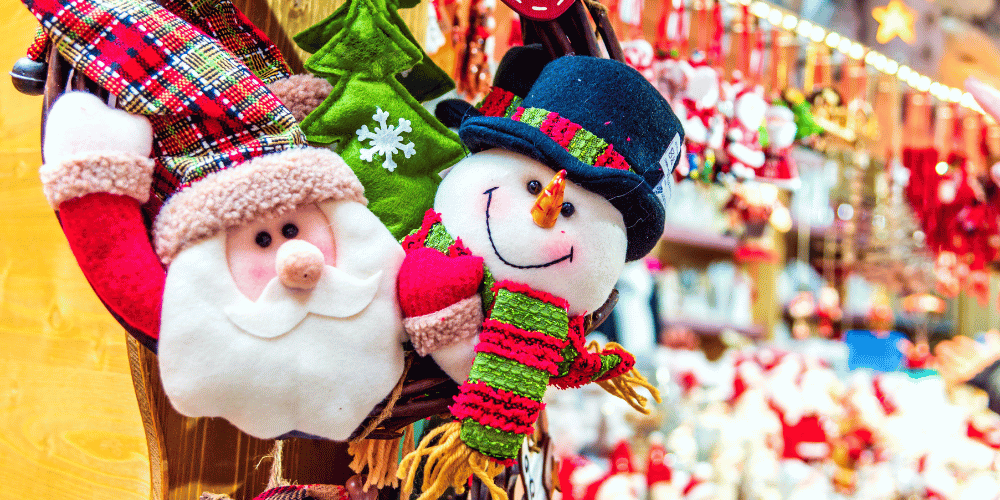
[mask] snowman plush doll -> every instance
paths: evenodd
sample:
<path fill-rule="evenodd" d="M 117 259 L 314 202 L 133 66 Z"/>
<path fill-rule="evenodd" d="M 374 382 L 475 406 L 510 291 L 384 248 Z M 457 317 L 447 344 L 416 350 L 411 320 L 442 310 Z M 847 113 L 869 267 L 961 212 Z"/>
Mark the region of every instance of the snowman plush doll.
<path fill-rule="evenodd" d="M 639 72 L 617 61 L 568 55 L 548 63 L 523 97 L 495 85 L 476 113 L 467 115 L 458 131 L 473 154 L 454 166 L 443 180 L 422 227 L 403 241 L 407 254 L 399 274 L 398 287 L 405 328 L 417 352 L 432 356 L 451 377 L 463 383 L 451 411 L 456 420 L 433 431 L 400 466 L 404 487 L 412 484 L 421 461 L 426 458 L 422 498 L 437 498 L 450 486 L 461 492 L 473 473 L 489 486 L 502 465 L 511 463 L 538 417 L 547 385 L 573 388 L 593 381 L 641 409 L 646 401 L 634 388 L 645 385 L 657 397 L 656 390 L 633 370 L 634 358 L 618 345 L 584 345 L 588 314 L 605 304 L 625 263 L 641 258 L 651 250 L 662 233 L 664 221 L 664 183 L 682 155 L 683 129 L 664 98 Z M 505 497 L 503 491 L 491 488 L 494 498 Z"/>

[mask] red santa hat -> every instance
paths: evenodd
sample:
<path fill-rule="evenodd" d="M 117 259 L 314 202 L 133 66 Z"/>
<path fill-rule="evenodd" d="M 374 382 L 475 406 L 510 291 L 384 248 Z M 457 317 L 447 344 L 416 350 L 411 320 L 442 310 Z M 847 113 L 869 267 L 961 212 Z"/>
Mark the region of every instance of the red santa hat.
<path fill-rule="evenodd" d="M 251 68 L 212 38 L 152 0 L 104 0 L 100 1 L 24 0 L 51 39 L 76 70 L 105 88 L 126 112 L 147 116 L 153 128 L 155 169 L 138 174 L 142 179 L 121 179 L 125 166 L 103 170 L 113 179 L 90 179 L 72 167 L 49 173 L 60 180 L 46 193 L 54 206 L 83 192 L 94 192 L 94 186 L 126 182 L 137 185 L 152 184 L 152 195 L 164 203 L 154 223 L 154 245 L 161 260 L 167 264 L 186 246 L 224 230 L 269 215 L 279 215 L 301 205 L 331 199 L 347 199 L 365 203 L 361 184 L 342 160 L 331 151 L 306 147 L 304 137 L 291 114 L 264 84 L 287 75 L 284 61 Z M 267 50 L 259 58 L 280 57 L 277 50 Z M 270 42 L 262 38 L 259 44 L 270 47 Z M 264 36 L 258 31 L 249 36 Z"/>
<path fill-rule="evenodd" d="M 821 417 L 814 414 L 801 417 L 796 423 L 792 424 L 782 418 L 782 436 L 784 444 L 782 454 L 782 458 L 799 459 L 805 461 L 821 460 L 827 458 L 831 451 Z"/>
<path fill-rule="evenodd" d="M 683 496 L 684 500 L 710 500 L 716 498 L 716 485 L 709 481 L 712 475 L 711 466 L 706 463 L 698 463 L 691 472 L 687 482 L 681 492 Z"/>
<path fill-rule="evenodd" d="M 671 482 L 673 474 L 670 466 L 668 462 L 668 458 L 661 436 L 650 436 L 650 446 L 646 469 L 647 485 L 651 486 L 659 482 Z"/>
<path fill-rule="evenodd" d="M 626 440 L 621 440 L 616 445 L 612 451 L 610 457 L 610 474 L 629 473 L 635 473 L 636 469 L 634 463 L 631 448 Z"/>

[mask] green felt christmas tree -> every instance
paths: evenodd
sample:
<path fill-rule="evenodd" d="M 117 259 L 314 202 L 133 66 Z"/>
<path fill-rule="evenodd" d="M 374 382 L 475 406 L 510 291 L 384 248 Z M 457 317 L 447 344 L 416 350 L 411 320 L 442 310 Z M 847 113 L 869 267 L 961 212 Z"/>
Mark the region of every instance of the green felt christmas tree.
<path fill-rule="evenodd" d="M 397 77 L 401 73 L 413 74 L 413 70 L 423 59 L 423 53 L 405 28 L 401 29 L 391 18 L 399 15 L 383 0 L 351 0 L 345 11 L 341 9 L 313 28 L 312 36 L 300 38 L 313 42 L 328 34 L 330 38 L 306 61 L 306 68 L 315 74 L 328 78 L 333 87 L 329 97 L 302 122 L 301 126 L 310 143 L 332 146 L 353 169 L 364 186 L 370 209 L 398 239 L 419 226 L 424 212 L 432 206 L 434 194 L 440 181 L 439 172 L 463 158 L 467 152 L 458 137 L 427 111 Z"/>
<path fill-rule="evenodd" d="M 421 60 L 414 66 L 397 74 L 396 78 L 403 84 L 415 99 L 422 102 L 436 98 L 455 88 L 453 80 L 425 54 L 419 44 L 397 12 L 397 8 L 412 8 L 418 4 L 420 0 L 386 0 L 386 18 L 421 52 Z M 295 36 L 294 40 L 301 49 L 311 54 L 317 53 L 342 29 L 351 7 L 351 1 L 348 0 L 322 21 Z M 332 84 L 338 75 L 324 72 L 322 65 L 311 67 L 307 64 L 307 69 L 319 76 L 329 79 Z"/>

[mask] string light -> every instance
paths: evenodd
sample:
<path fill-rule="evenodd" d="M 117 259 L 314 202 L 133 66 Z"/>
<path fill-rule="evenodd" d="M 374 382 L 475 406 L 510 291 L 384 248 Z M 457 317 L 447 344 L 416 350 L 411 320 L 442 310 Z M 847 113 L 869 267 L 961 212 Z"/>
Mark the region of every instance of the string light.
<path fill-rule="evenodd" d="M 931 88 L 932 80 L 928 76 L 924 75 L 919 78 L 917 85 L 917 89 L 922 92 L 926 92 Z"/>
<path fill-rule="evenodd" d="M 854 59 L 862 60 L 876 70 L 890 76 L 894 76 L 919 92 L 928 92 L 939 100 L 959 103 L 964 107 L 983 113 L 982 109 L 970 94 L 960 89 L 945 85 L 915 71 L 911 68 L 872 50 L 860 43 L 833 31 L 828 31 L 823 27 L 804 19 L 800 19 L 794 14 L 780 7 L 770 4 L 763 0 L 727 0 L 731 4 L 749 5 L 751 14 L 787 31 L 809 39 L 817 43 L 823 43 Z"/>
<path fill-rule="evenodd" d="M 846 54 L 850 52 L 852 45 L 853 45 L 851 40 L 847 38 L 841 38 L 841 42 L 837 45 L 837 49 L 841 52 Z"/>
<path fill-rule="evenodd" d="M 791 31 L 795 28 L 798 23 L 798 19 L 795 15 L 789 14 L 784 17 L 784 19 L 782 22 L 782 26 L 786 31 Z"/>
<path fill-rule="evenodd" d="M 860 59 L 864 56 L 865 52 L 864 46 L 856 42 L 851 45 L 849 53 L 850 57 L 854 59 Z"/>
<path fill-rule="evenodd" d="M 806 20 L 801 20 L 798 25 L 796 32 L 799 35 L 803 37 L 810 37 L 812 32 L 813 24 Z"/>
<path fill-rule="evenodd" d="M 777 26 L 781 24 L 784 18 L 784 14 L 778 9 L 773 9 L 768 16 L 768 20 L 772 25 Z"/>
<path fill-rule="evenodd" d="M 811 31 L 810 36 L 813 41 L 818 43 L 823 41 L 826 36 L 826 32 L 824 28 L 818 25 L 814 25 Z"/>
<path fill-rule="evenodd" d="M 841 38 L 840 34 L 833 32 L 831 32 L 826 36 L 825 41 L 829 47 L 834 48 L 837 46 Z"/>
<path fill-rule="evenodd" d="M 759 18 L 766 18 L 770 13 L 772 9 L 769 5 L 763 2 L 757 1 L 750 6 L 750 12 L 755 16 Z"/>

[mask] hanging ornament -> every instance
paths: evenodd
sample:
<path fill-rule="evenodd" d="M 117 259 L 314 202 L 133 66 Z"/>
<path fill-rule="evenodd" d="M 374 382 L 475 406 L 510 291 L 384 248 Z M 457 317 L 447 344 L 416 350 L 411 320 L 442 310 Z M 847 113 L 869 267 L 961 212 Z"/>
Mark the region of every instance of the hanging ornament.
<path fill-rule="evenodd" d="M 680 66 L 682 55 L 687 53 L 687 34 L 685 18 L 685 8 L 683 0 L 663 0 L 663 11 L 657 26 L 657 35 L 654 48 L 656 59 L 653 66 L 656 77 L 655 85 L 667 101 L 672 103 L 684 86 L 684 73 Z"/>
<path fill-rule="evenodd" d="M 620 43 L 625 57 L 625 63 L 639 71 L 650 83 L 657 84 L 657 74 L 654 68 L 654 46 L 644 39 L 639 38 Z"/>
<path fill-rule="evenodd" d="M 486 94 L 492 82 L 491 69 L 491 63 L 494 44 L 493 34 L 495 29 L 495 20 L 493 16 L 496 5 L 496 0 L 474 0 L 469 7 L 468 23 L 464 39 L 464 44 L 457 62 L 456 80 L 458 92 L 471 99 L 477 98 Z"/>
<path fill-rule="evenodd" d="M 644 8 L 644 0 L 619 0 L 618 7 L 618 12 L 619 18 L 628 28 L 628 37 L 634 39 L 642 39 L 642 16 Z"/>
<path fill-rule="evenodd" d="M 877 43 L 886 44 L 897 36 L 907 44 L 912 44 L 916 39 L 914 27 L 915 21 L 915 16 L 912 10 L 902 0 L 891 0 L 885 7 L 877 7 L 872 10 L 872 17 L 880 23 L 876 36 Z"/>
<path fill-rule="evenodd" d="M 765 149 L 766 159 L 762 168 L 757 171 L 755 177 L 762 182 L 768 182 L 786 189 L 795 190 L 801 185 L 796 164 L 792 156 L 792 150 L 795 143 L 798 129 L 795 122 L 795 114 L 787 105 L 780 101 L 769 106 L 765 114 L 765 129 L 767 133 L 767 143 Z"/>
<path fill-rule="evenodd" d="M 677 113 L 684 128 L 688 159 L 687 169 L 682 169 L 678 174 L 701 179 L 707 182 L 712 181 L 715 161 L 715 151 L 721 150 L 724 145 L 725 119 L 718 109 L 721 97 L 720 75 L 718 70 L 707 62 L 705 54 L 697 51 L 689 60 L 680 60 L 679 65 L 680 70 L 684 75 L 684 85 L 675 104 Z"/>
<path fill-rule="evenodd" d="M 764 122 L 767 105 L 763 97 L 763 88 L 759 85 L 752 85 L 737 72 L 734 81 L 723 84 L 724 92 L 727 96 L 729 116 L 727 116 L 726 151 L 729 157 L 729 172 L 739 179 L 751 179 L 756 177 L 756 173 L 764 167 L 765 155 L 761 145 L 759 131 Z"/>

